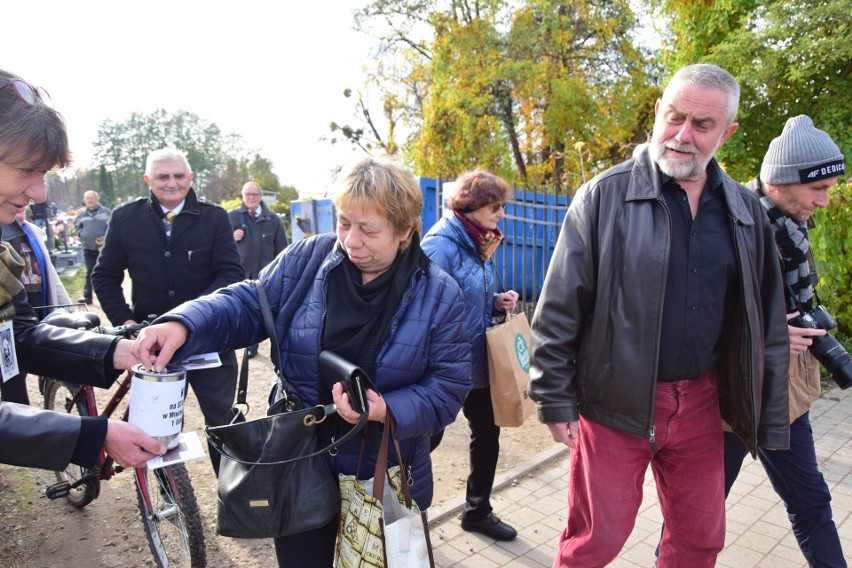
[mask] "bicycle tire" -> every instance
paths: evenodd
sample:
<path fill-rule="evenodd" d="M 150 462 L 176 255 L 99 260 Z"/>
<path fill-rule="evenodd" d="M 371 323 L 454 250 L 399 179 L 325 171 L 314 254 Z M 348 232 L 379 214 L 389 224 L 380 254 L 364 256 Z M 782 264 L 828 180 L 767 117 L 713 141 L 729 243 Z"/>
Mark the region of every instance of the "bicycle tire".
<path fill-rule="evenodd" d="M 70 463 L 64 470 L 56 471 L 55 475 L 58 482 L 75 483 L 85 476 L 90 476 L 84 483 L 77 487 L 72 489 L 66 497 L 70 504 L 77 508 L 83 508 L 99 496 L 100 482 L 96 468 L 85 468 Z M 77 415 L 82 417 L 91 416 L 92 412 L 88 407 L 85 399 L 78 399 L 75 404 L 71 403 L 80 386 L 53 379 L 46 378 L 43 385 L 44 391 L 44 408 Z"/>
<path fill-rule="evenodd" d="M 183 464 L 176 464 L 156 469 L 139 468 L 135 469 L 138 502 L 147 539 L 158 568 L 172 568 L 176 567 L 199 568 L 206 568 L 206 546 L 200 512 L 187 470 Z M 151 509 L 147 506 L 146 494 L 150 497 Z"/>

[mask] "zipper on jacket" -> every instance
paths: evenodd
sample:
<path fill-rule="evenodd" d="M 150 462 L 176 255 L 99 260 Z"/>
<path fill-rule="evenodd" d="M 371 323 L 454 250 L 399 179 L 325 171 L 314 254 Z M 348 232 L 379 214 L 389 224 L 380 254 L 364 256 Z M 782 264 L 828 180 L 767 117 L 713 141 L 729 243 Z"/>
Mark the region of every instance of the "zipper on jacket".
<path fill-rule="evenodd" d="M 749 450 L 753 457 L 755 458 L 758 441 L 758 416 L 754 396 L 754 377 L 752 373 L 752 365 L 750 360 L 746 360 L 742 366 L 747 370 L 745 383 L 751 412 L 751 416 L 749 418 L 751 422 L 751 440 L 752 444 Z M 742 259 L 742 252 L 739 246 L 739 241 L 737 237 L 737 229 L 738 221 L 732 214 L 732 222 L 731 224 L 732 236 L 736 256 L 740 271 L 744 270 Z M 753 350 L 753 338 L 751 334 L 751 327 L 746 309 L 744 309 L 746 322 L 745 329 L 745 338 L 747 345 L 746 353 L 751 354 Z M 740 292 L 743 302 L 748 291 L 744 289 L 745 284 L 745 280 L 742 276 L 740 279 Z M 737 418 L 732 415 L 732 419 Z"/>
<path fill-rule="evenodd" d="M 327 296 L 328 290 L 328 273 L 344 261 L 344 253 L 340 252 L 340 258 L 334 260 L 330 268 L 324 274 L 321 285 L 321 296 L 323 304 L 321 319 L 322 324 L 317 339 L 317 353 L 322 352 L 322 340 L 325 328 L 328 308 Z M 332 245 L 331 253 L 335 253 L 334 245 Z M 319 266 L 322 267 L 322 261 Z"/>
<path fill-rule="evenodd" d="M 667 275 L 671 240 L 673 231 L 670 211 L 666 204 L 664 196 L 660 195 L 657 199 L 664 211 L 668 222 L 668 231 L 664 261 L 665 265 L 665 269 L 660 287 L 661 297 L 661 304 L 664 304 Z M 651 402 L 649 411 L 650 415 L 649 441 L 652 454 L 656 454 L 659 450 L 656 440 L 655 433 L 655 425 L 653 424 L 654 410 L 656 402 L 656 389 L 657 379 L 655 375 L 652 387 Z M 658 373 L 660 341 L 662 331 L 661 327 L 661 323 L 658 323 L 656 343 L 657 352 L 655 356 L 654 372 Z"/>

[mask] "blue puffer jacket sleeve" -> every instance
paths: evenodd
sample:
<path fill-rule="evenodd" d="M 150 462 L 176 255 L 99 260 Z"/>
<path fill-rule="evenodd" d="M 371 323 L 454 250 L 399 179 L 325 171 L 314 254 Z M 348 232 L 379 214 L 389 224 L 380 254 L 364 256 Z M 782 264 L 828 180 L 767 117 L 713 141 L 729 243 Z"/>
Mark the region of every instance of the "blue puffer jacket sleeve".
<path fill-rule="evenodd" d="M 494 308 L 495 294 L 495 271 L 493 263 L 490 259 L 483 262 L 476 253 L 472 239 L 465 231 L 461 223 L 451 213 L 438 221 L 423 238 L 422 247 L 428 257 L 451 276 L 461 288 L 465 307 L 465 329 L 471 355 L 471 380 L 474 388 L 482 388 L 489 385 L 489 379 L 487 361 L 486 331 L 491 324 L 491 318 L 496 313 Z"/>

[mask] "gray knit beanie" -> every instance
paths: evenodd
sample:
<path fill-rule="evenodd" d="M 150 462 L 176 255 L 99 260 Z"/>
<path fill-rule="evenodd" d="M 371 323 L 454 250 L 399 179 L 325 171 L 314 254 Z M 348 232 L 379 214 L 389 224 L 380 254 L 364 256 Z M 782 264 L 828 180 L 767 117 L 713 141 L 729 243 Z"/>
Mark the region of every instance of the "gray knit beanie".
<path fill-rule="evenodd" d="M 760 172 L 760 178 L 763 182 L 775 185 L 802 184 L 829 178 L 842 176 L 845 172 L 844 156 L 828 134 L 814 126 L 811 118 L 805 115 L 800 115 L 787 120 L 781 135 L 772 141 L 764 158 Z"/>

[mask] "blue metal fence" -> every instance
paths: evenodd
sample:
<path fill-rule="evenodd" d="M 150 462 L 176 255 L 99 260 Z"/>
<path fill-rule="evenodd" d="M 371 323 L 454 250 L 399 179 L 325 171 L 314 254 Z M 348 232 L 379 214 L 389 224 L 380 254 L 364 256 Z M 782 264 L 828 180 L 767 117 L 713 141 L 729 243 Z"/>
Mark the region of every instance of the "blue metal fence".
<path fill-rule="evenodd" d="M 556 241 L 570 202 L 568 198 L 553 191 L 535 188 L 512 188 L 502 224 L 504 239 L 494 256 L 499 282 L 504 290 L 513 289 L 520 293 L 520 302 L 529 307 L 537 301 Z M 291 228 L 294 241 L 314 233 L 334 232 L 334 211 L 330 199 L 291 201 Z M 424 206 L 421 215 L 424 234 L 443 214 L 443 196 L 446 180 L 431 178 L 420 178 L 419 182 L 424 198 Z"/>
<path fill-rule="evenodd" d="M 502 224 L 504 239 L 494 256 L 498 276 L 504 289 L 512 289 L 518 291 L 521 303 L 532 304 L 537 300 L 557 238 L 570 202 L 567 197 L 556 192 L 534 188 L 512 188 Z M 424 207 L 422 216 L 424 234 L 443 214 L 443 189 L 446 181 L 432 178 L 419 178 L 424 197 Z"/>

